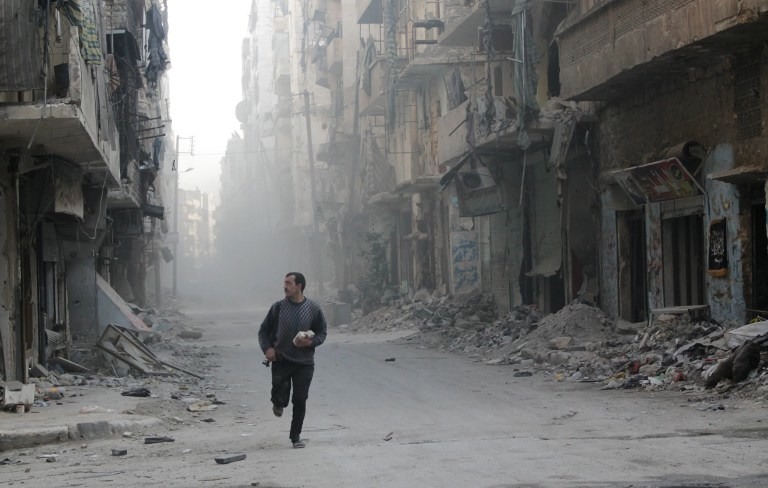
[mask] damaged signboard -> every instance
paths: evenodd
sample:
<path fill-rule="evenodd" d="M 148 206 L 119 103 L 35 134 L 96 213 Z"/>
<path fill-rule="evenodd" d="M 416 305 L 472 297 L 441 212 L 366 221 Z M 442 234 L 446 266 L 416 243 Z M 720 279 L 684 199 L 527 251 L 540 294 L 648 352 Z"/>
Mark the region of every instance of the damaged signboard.
<path fill-rule="evenodd" d="M 634 203 L 638 205 L 694 196 L 704 193 L 700 185 L 684 165 L 678 158 L 670 158 L 616 171 L 609 173 Z"/>

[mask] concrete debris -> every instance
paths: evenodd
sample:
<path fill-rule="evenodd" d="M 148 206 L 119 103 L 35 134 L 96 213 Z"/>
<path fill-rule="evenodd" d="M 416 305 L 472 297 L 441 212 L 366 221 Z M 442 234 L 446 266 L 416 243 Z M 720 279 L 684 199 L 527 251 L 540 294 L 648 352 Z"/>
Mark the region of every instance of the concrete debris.
<path fill-rule="evenodd" d="M 214 458 L 215 462 L 218 464 L 228 464 L 234 462 L 240 461 L 246 459 L 246 453 L 238 453 L 236 454 L 231 454 L 219 456 Z"/>
<path fill-rule="evenodd" d="M 723 329 L 719 324 L 679 314 L 661 314 L 648 323 L 617 323 L 597 308 L 577 301 L 552 314 L 544 315 L 534 306 L 515 307 L 502 317 L 497 317 L 492 297 L 484 294 L 458 298 L 419 295 L 420 302 L 398 302 L 356 319 L 347 329 L 351 332 L 414 330 L 413 334 L 400 341 L 468 355 L 490 365 L 513 365 L 519 376 L 538 371 L 559 381 L 597 382 L 606 390 L 640 388 L 649 390 L 670 389 L 703 392 L 705 385 L 720 385 L 717 392 L 746 395 L 751 391 L 768 398 L 768 369 L 761 357 L 768 343 L 768 322 L 760 322 L 730 330 Z M 719 364 L 721 369 L 712 375 Z"/>
<path fill-rule="evenodd" d="M 126 365 L 144 374 L 159 375 L 167 375 L 171 373 L 156 356 L 142 343 L 132 334 L 126 330 L 111 324 L 104 330 L 96 345 L 100 349 L 110 355 L 113 359 Z"/>
<path fill-rule="evenodd" d="M 187 408 L 188 411 L 193 412 L 199 412 L 212 411 L 217 409 L 217 405 L 216 405 L 209 401 L 201 401 L 189 405 Z"/>
<path fill-rule="evenodd" d="M 145 444 L 166 443 L 167 442 L 175 442 L 175 439 L 165 436 L 158 436 L 156 437 L 146 437 L 144 441 Z"/>
<path fill-rule="evenodd" d="M 139 397 L 150 397 L 151 393 L 149 389 L 145 387 L 138 387 L 140 388 L 135 388 L 125 391 L 121 393 L 122 396 Z"/>
<path fill-rule="evenodd" d="M 55 357 L 48 360 L 49 365 L 59 366 L 63 371 L 71 373 L 90 373 L 89 369 L 73 361 L 60 357 Z"/>
<path fill-rule="evenodd" d="M 199 331 L 191 330 L 182 330 L 178 332 L 178 337 L 184 339 L 201 339 L 203 335 L 203 333 Z"/>
<path fill-rule="evenodd" d="M 79 412 L 81 414 L 106 413 L 111 413 L 115 410 L 105 408 L 97 405 L 89 405 L 91 406 L 86 406 L 80 409 Z"/>
<path fill-rule="evenodd" d="M 31 406 L 35 401 L 35 385 L 31 384 L 26 384 L 16 381 L 10 381 L 8 382 L 0 382 L 0 392 L 2 395 L 0 398 L 2 408 L 7 409 L 11 408 L 15 410 L 18 406 L 27 407 Z"/>
<path fill-rule="evenodd" d="M 112 449 L 111 451 L 111 455 L 114 456 L 123 456 L 127 455 L 127 449 Z"/>

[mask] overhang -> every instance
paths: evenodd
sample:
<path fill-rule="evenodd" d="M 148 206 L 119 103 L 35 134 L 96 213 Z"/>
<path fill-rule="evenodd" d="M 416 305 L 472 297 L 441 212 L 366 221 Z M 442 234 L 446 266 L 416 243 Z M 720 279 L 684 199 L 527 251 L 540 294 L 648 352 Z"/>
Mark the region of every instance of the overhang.
<path fill-rule="evenodd" d="M 677 8 L 666 7 L 646 12 L 643 0 L 613 0 L 596 3 L 594 8 L 585 14 L 568 19 L 556 32 L 559 47 L 560 77 L 563 88 L 562 97 L 569 100 L 584 101 L 613 101 L 648 87 L 658 86 L 673 80 L 687 80 L 699 71 L 717 69 L 722 57 L 732 55 L 740 49 L 765 42 L 768 25 L 768 13 L 764 8 L 753 8 L 758 3 L 766 4 L 765 0 L 691 0 Z"/>
<path fill-rule="evenodd" d="M 753 166 L 743 166 L 741 167 L 731 169 L 707 174 L 707 179 L 714 180 L 737 185 L 750 184 L 758 182 L 763 182 L 768 179 L 768 168 L 764 168 Z"/>
<path fill-rule="evenodd" d="M 403 195 L 409 195 L 426 191 L 435 190 L 439 190 L 442 175 L 423 175 L 397 184 L 391 193 Z"/>
<path fill-rule="evenodd" d="M 54 155 L 82 167 L 85 173 L 90 173 L 99 180 L 99 175 L 108 175 L 107 185 L 116 186 L 120 178 L 117 144 L 112 149 L 107 142 L 96 143 L 99 139 L 98 135 L 92 133 L 81 111 L 77 105 L 69 103 L 49 103 L 44 107 L 41 103 L 22 105 L 9 105 L 0 107 L 0 145 L 3 149 L 26 148 L 32 140 L 32 156 Z"/>
<path fill-rule="evenodd" d="M 476 2 L 472 8 L 467 10 L 464 16 L 452 21 L 448 20 L 446 29 L 443 35 L 439 38 L 438 42 L 439 46 L 454 47 L 462 46 L 479 48 L 478 39 L 478 30 L 484 26 L 486 15 L 486 1 L 481 2 Z M 490 9 L 492 21 L 496 24 L 507 23 L 511 15 L 515 2 L 514 0 L 488 0 L 487 4 Z"/>
<path fill-rule="evenodd" d="M 403 90 L 415 89 L 461 64 L 470 64 L 469 59 L 472 59 L 472 53 L 470 49 L 464 48 L 448 48 L 440 46 L 429 46 L 404 68 L 404 69 L 398 76 L 396 85 L 398 89 L 405 89 Z M 474 59 L 471 63 L 477 63 L 479 59 Z"/>

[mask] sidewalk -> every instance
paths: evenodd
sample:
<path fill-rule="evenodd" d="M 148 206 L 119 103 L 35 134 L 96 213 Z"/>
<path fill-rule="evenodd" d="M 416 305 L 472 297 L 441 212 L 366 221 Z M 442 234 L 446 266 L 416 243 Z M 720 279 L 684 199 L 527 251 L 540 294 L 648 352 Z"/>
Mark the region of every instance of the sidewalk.
<path fill-rule="evenodd" d="M 61 400 L 48 402 L 47 407 L 32 407 L 31 411 L 22 414 L 0 410 L 0 452 L 15 449 L 21 449 L 49 443 L 90 440 L 122 435 L 127 430 L 135 433 L 149 430 L 163 423 L 159 418 L 130 414 L 129 412 L 142 402 L 155 400 L 151 398 L 124 397 L 120 395 L 124 388 L 112 388 L 101 386 L 69 386 L 60 388 L 65 395 Z M 96 413 L 80 413 L 82 408 L 95 407 Z"/>

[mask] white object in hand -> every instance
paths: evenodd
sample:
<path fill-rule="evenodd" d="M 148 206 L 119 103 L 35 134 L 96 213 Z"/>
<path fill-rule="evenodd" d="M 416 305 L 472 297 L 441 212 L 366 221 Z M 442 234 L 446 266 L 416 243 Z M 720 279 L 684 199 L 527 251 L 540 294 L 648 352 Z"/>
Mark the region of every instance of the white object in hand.
<path fill-rule="evenodd" d="M 313 338 L 315 334 L 312 330 L 307 330 L 309 331 L 301 331 L 294 337 L 293 342 L 298 348 L 298 341 L 304 339 L 309 338 L 309 339 Z"/>

